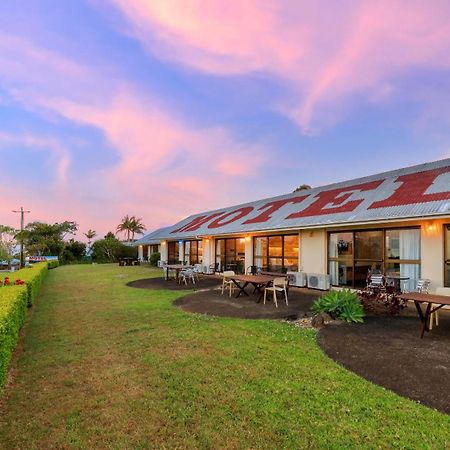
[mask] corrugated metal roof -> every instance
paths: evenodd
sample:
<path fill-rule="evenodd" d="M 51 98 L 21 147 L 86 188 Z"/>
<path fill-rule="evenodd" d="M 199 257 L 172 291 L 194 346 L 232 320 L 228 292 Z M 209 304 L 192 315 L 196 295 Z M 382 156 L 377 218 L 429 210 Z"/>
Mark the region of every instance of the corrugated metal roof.
<path fill-rule="evenodd" d="M 383 220 L 391 221 L 401 219 L 450 215 L 450 158 L 416 166 L 383 173 L 312 189 L 192 215 L 174 225 L 154 232 L 138 241 L 167 239 L 172 240 L 238 233 L 245 233 L 289 229 L 298 229 L 319 226 L 335 226 L 347 223 L 359 223 Z"/>
<path fill-rule="evenodd" d="M 151 233 L 146 235 L 140 239 L 136 241 L 135 241 L 133 245 L 137 246 L 138 245 L 155 245 L 160 243 L 161 239 L 162 239 L 167 235 L 166 230 L 170 232 L 171 227 L 165 227 L 156 230 Z"/>

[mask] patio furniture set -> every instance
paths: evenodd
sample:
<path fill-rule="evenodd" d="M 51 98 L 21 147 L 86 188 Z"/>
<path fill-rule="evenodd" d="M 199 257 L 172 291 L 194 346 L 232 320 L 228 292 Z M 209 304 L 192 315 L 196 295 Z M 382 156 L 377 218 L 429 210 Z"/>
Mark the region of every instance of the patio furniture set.
<path fill-rule="evenodd" d="M 230 298 L 233 292 L 236 287 L 238 291 L 235 297 L 238 298 L 241 294 L 249 296 L 248 292 L 245 290 L 250 284 L 253 288 L 253 294 L 259 294 L 256 303 L 259 303 L 262 298 L 265 305 L 267 297 L 267 292 L 271 292 L 273 295 L 273 302 L 278 309 L 277 292 L 283 293 L 285 300 L 287 306 L 288 304 L 288 277 L 282 274 L 276 273 L 261 272 L 258 274 L 253 275 L 249 274 L 243 275 L 236 274 L 232 271 L 223 271 L 222 295 L 227 288 L 229 291 Z"/>
<path fill-rule="evenodd" d="M 446 288 L 436 288 L 436 294 L 431 294 L 428 292 L 431 281 L 427 279 L 418 279 L 415 290 L 411 292 L 402 288 L 401 283 L 409 281 L 410 277 L 394 275 L 384 275 L 379 271 L 369 271 L 367 279 L 367 289 L 371 289 L 381 295 L 396 295 L 405 302 L 409 301 L 414 302 L 419 318 L 422 324 L 420 335 L 422 339 L 426 330 L 428 333 L 433 328 L 433 324 L 439 325 L 439 310 L 446 306 L 450 306 L 450 289 Z"/>
<path fill-rule="evenodd" d="M 412 293 L 402 288 L 402 283 L 410 281 L 409 277 L 391 274 L 387 275 L 375 270 L 368 272 L 366 289 L 372 290 L 380 295 L 396 295 L 405 302 L 410 301 L 414 302 L 420 320 L 422 324 L 420 338 L 424 336 L 425 331 L 429 331 L 433 328 L 433 324 L 438 325 L 439 321 L 438 311 L 445 306 L 450 306 L 450 288 L 438 288 L 436 294 L 428 294 L 430 280 L 420 278 L 417 282 L 416 288 Z M 283 293 L 286 305 L 288 305 L 289 275 L 262 271 L 247 271 L 247 274 L 237 274 L 230 269 L 222 273 L 222 284 L 221 289 L 222 295 L 228 290 L 230 298 L 236 289 L 235 299 L 243 295 L 247 296 L 251 295 L 245 290 L 249 286 L 253 287 L 252 295 L 257 295 L 256 303 L 266 303 L 268 292 L 272 295 L 274 304 L 278 309 L 278 300 L 277 293 Z M 194 286 L 200 279 L 200 275 L 211 275 L 215 273 L 215 264 L 207 268 L 199 264 L 190 265 L 186 264 L 167 264 L 163 263 L 159 265 L 164 271 L 165 281 L 170 279 L 170 272 L 174 273 L 173 279 L 179 284 L 183 283 L 186 285 L 191 282 Z M 424 304 L 426 309 L 421 309 Z"/>
<path fill-rule="evenodd" d="M 206 273 L 202 269 L 202 265 L 200 264 L 189 265 L 185 264 L 165 264 L 161 266 L 164 271 L 164 277 L 166 281 L 170 279 L 169 273 L 174 271 L 174 278 L 176 282 L 180 284 L 183 283 L 186 285 L 191 282 L 195 285 L 199 280 L 199 276 Z"/>

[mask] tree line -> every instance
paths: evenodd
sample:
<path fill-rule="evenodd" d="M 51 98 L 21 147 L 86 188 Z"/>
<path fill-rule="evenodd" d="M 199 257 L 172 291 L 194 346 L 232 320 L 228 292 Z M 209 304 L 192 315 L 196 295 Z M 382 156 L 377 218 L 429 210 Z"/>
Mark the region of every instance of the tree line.
<path fill-rule="evenodd" d="M 88 262 L 116 262 L 120 257 L 137 257 L 137 249 L 130 245 L 138 234 L 143 234 L 146 228 L 141 219 L 134 216 L 125 215 L 116 228 L 116 233 L 109 232 L 102 238 L 94 240 L 97 236 L 97 231 L 90 229 L 82 234 L 86 237 L 87 243 L 74 239 L 75 234 L 78 230 L 78 224 L 73 221 L 67 221 L 51 224 L 37 221 L 28 223 L 22 231 L 0 224 L 0 261 L 10 261 L 18 256 L 18 243 L 23 242 L 25 250 L 27 256 L 57 256 L 61 263 L 66 264 Z M 119 234 L 127 236 L 125 242 L 117 238 Z"/>

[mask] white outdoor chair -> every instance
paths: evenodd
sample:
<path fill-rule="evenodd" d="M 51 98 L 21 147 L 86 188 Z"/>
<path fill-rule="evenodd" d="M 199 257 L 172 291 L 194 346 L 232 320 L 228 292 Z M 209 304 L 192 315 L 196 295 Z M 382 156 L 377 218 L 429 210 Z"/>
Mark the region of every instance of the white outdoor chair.
<path fill-rule="evenodd" d="M 280 278 L 275 278 L 273 281 L 272 286 L 266 287 L 264 291 L 264 304 L 266 303 L 266 299 L 267 291 L 272 291 L 273 293 L 273 297 L 275 305 L 278 309 L 277 297 L 276 292 L 284 292 L 285 299 L 286 303 L 287 306 L 288 304 L 287 285 L 287 278 L 285 277 L 278 277 Z"/>
<path fill-rule="evenodd" d="M 416 292 L 423 293 L 428 293 L 429 285 L 430 287 L 431 280 L 427 279 L 418 279 L 417 282 L 416 288 Z"/>
<path fill-rule="evenodd" d="M 198 282 L 199 280 L 199 275 L 203 273 L 203 269 L 202 264 L 194 264 L 193 270 L 194 276 L 197 280 Z"/>
<path fill-rule="evenodd" d="M 382 273 L 374 270 L 373 272 L 369 273 L 368 277 L 367 286 L 368 288 L 377 289 L 383 289 L 385 286 L 385 279 Z"/>
<path fill-rule="evenodd" d="M 430 330 L 431 330 L 433 326 L 433 321 L 436 326 L 439 326 L 439 311 L 436 311 L 430 315 L 430 321 L 429 326 Z M 437 288 L 436 289 L 436 295 L 441 295 L 450 296 L 450 288 L 443 287 L 439 287 Z M 434 304 L 430 307 L 433 308 Z"/>
<path fill-rule="evenodd" d="M 184 282 L 186 286 L 190 280 L 193 284 L 195 284 L 195 275 L 193 269 L 189 269 L 180 270 L 179 277 L 178 281 L 180 285 L 183 281 Z"/>
<path fill-rule="evenodd" d="M 229 294 L 230 298 L 232 294 L 232 291 L 234 291 L 235 286 L 233 281 L 232 280 L 228 280 L 227 277 L 236 275 L 234 271 L 224 271 L 223 274 L 223 279 L 221 291 L 222 291 L 222 296 L 223 294 L 225 289 L 229 288 Z"/>

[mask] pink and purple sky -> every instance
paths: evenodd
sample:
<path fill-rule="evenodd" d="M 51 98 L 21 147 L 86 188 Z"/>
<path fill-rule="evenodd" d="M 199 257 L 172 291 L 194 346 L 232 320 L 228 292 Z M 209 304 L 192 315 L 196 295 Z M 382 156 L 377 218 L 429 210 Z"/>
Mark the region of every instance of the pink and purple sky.
<path fill-rule="evenodd" d="M 0 224 L 18 225 L 18 217 L 10 212 L 21 206 L 32 210 L 27 220 L 55 221 L 74 220 L 80 224 L 80 234 L 93 227 L 100 236 L 115 228 L 125 213 L 141 217 L 149 230 L 176 222 L 189 214 L 285 193 L 304 183 L 317 186 L 450 156 L 450 3 L 446 1 L 284 1 L 276 0 L 231 2 L 222 0 L 17 0 L 0 2 L 0 148 L 2 173 Z"/>

